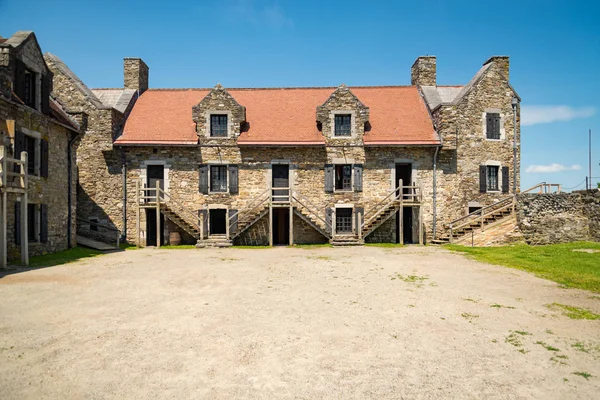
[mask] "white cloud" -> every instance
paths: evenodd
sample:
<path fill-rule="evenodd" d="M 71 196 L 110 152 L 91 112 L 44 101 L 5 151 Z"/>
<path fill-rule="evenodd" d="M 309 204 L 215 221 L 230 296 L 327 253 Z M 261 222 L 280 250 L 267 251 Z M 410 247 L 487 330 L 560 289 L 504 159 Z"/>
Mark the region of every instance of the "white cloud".
<path fill-rule="evenodd" d="M 521 108 L 521 124 L 524 126 L 562 121 L 568 121 L 580 118 L 587 118 L 595 115 L 596 111 L 595 107 L 582 107 L 576 108 L 562 105 L 560 106 L 531 106 L 523 105 Z"/>
<path fill-rule="evenodd" d="M 293 27 L 293 22 L 290 18 L 286 16 L 282 8 L 276 3 L 263 5 L 255 4 L 258 2 L 251 0 L 235 0 L 229 7 L 230 14 L 234 17 L 233 20 L 237 22 L 241 20 L 256 26 L 266 26 L 275 29 L 281 29 L 285 27 Z"/>
<path fill-rule="evenodd" d="M 551 173 L 567 171 L 574 171 L 581 170 L 581 166 L 576 164 L 571 166 L 567 166 L 560 164 L 554 163 L 549 165 L 531 165 L 526 168 L 526 173 Z"/>

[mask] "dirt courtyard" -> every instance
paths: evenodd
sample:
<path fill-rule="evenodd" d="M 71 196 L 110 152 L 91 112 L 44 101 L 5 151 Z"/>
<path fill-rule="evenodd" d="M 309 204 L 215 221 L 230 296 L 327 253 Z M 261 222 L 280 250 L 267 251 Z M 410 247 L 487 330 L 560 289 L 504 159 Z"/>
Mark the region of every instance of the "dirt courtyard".
<path fill-rule="evenodd" d="M 545 305 L 557 303 L 588 308 L 600 314 L 600 296 L 582 290 L 564 289 L 554 283 L 517 270 L 479 263 L 436 247 L 403 247 L 315 248 L 168 250 L 144 249 L 110 254 L 60 266 L 9 274 L 0 278 L 0 399 L 179 399 L 198 398 L 221 399 L 321 399 L 463 399 L 597 399 L 600 392 L 600 320 L 572 320 Z"/>

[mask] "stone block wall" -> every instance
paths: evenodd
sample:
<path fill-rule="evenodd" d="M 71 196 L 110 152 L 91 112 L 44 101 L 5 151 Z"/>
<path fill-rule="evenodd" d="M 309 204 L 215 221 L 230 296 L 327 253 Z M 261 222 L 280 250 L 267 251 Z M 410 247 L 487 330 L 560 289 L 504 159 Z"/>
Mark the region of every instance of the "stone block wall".
<path fill-rule="evenodd" d="M 523 194 L 518 196 L 517 211 L 518 226 L 526 242 L 533 245 L 540 245 L 562 243 L 576 241 L 600 241 L 600 190 L 596 189 L 592 191 L 576 191 L 571 193 L 549 194 Z"/>
<path fill-rule="evenodd" d="M 34 256 L 59 251 L 67 249 L 68 239 L 68 142 L 74 133 L 66 128 L 54 122 L 48 117 L 30 108 L 6 101 L 0 98 L 0 120 L 15 119 L 15 131 L 26 129 L 31 132 L 36 132 L 44 139 L 48 141 L 48 167 L 49 173 L 47 178 L 33 175 L 28 176 L 29 189 L 28 194 L 28 203 L 37 205 L 44 204 L 48 206 L 48 241 L 44 243 L 40 242 L 29 242 L 29 255 Z M 20 246 L 15 245 L 15 203 L 21 197 L 8 192 L 7 217 L 7 243 L 9 260 L 20 260 Z M 72 150 L 72 203 L 71 245 L 76 245 L 76 193 L 75 188 L 76 180 L 75 157 L 77 148 L 75 143 Z M 10 151 L 9 156 L 13 158 L 14 141 L 11 137 Z"/>

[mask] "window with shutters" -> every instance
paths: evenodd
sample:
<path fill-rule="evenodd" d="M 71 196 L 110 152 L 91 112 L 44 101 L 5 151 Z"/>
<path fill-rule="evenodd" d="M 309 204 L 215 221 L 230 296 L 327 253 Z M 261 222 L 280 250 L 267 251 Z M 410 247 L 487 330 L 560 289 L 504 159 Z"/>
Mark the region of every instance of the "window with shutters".
<path fill-rule="evenodd" d="M 499 189 L 499 166 L 487 166 L 486 169 L 487 183 L 486 188 L 487 186 L 487 191 L 498 191 Z"/>
<path fill-rule="evenodd" d="M 41 220 L 40 215 L 40 210 L 37 204 L 28 204 L 27 216 L 28 240 L 30 242 L 39 242 L 39 231 L 40 233 L 39 225 Z"/>
<path fill-rule="evenodd" d="M 214 165 L 210 167 L 210 192 L 227 192 L 227 165 Z"/>
<path fill-rule="evenodd" d="M 227 128 L 228 115 L 224 114 L 210 114 L 210 137 L 228 137 L 228 126 Z"/>
<path fill-rule="evenodd" d="M 27 153 L 28 158 L 28 162 L 27 171 L 29 175 L 36 175 L 37 171 L 36 172 L 37 167 L 36 160 L 37 146 L 38 146 L 36 138 L 27 135 L 26 134 L 24 138 L 25 146 L 25 150 L 28 154 Z"/>
<path fill-rule="evenodd" d="M 486 139 L 499 140 L 501 139 L 501 117 L 499 113 L 486 113 Z"/>
<path fill-rule="evenodd" d="M 334 120 L 334 136 L 339 137 L 351 136 L 352 129 L 351 128 L 351 122 L 352 118 L 351 114 L 336 114 Z"/>
<path fill-rule="evenodd" d="M 352 164 L 345 164 L 343 165 L 335 165 L 335 191 L 352 191 Z"/>

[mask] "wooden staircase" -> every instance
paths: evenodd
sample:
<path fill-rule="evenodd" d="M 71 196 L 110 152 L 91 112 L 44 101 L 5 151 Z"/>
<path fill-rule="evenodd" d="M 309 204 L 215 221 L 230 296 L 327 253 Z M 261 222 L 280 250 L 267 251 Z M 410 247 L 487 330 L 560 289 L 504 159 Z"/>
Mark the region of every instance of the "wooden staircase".
<path fill-rule="evenodd" d="M 508 217 L 514 217 L 516 212 L 515 210 L 517 195 L 512 194 L 495 203 L 482 208 L 460 218 L 456 219 L 445 225 L 446 231 L 441 237 L 432 240 L 432 244 L 443 244 L 454 243 L 462 240 L 465 235 L 475 231 L 483 231 L 488 228 L 496 225 L 503 221 Z M 523 194 L 536 192 L 539 193 L 561 193 L 562 188 L 560 184 L 550 184 L 543 182 L 519 193 Z"/>
<path fill-rule="evenodd" d="M 294 207 L 294 213 L 314 229 L 328 239 L 332 239 L 332 229 L 331 222 L 328 222 L 325 214 L 318 211 L 322 208 L 312 203 L 307 197 L 300 194 L 301 193 L 294 192 L 292 196 L 292 203 Z"/>

